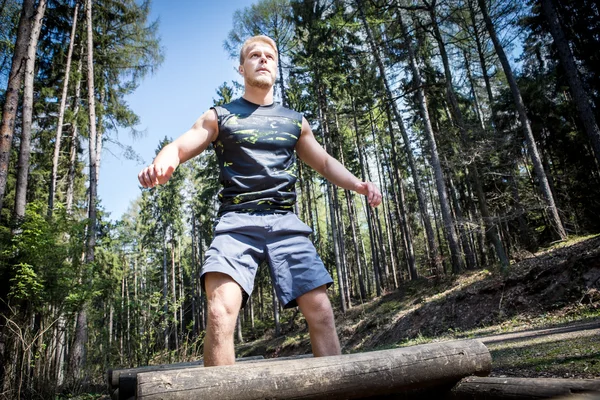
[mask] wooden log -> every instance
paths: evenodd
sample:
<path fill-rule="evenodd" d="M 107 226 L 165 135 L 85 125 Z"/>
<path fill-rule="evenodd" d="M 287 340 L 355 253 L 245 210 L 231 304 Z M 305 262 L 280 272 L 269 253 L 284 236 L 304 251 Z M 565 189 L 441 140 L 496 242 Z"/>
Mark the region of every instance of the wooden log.
<path fill-rule="evenodd" d="M 109 369 L 107 372 L 107 380 L 110 387 L 119 387 L 119 379 L 121 374 L 125 374 L 154 371 L 186 368 L 190 367 L 203 366 L 203 360 L 202 359 L 195 361 L 170 364 L 164 364 L 121 369 Z M 236 359 L 236 362 L 254 361 L 259 360 L 264 360 L 264 356 L 250 356 Z"/>
<path fill-rule="evenodd" d="M 515 378 L 509 377 L 505 378 L 495 377 L 467 377 L 460 381 L 451 391 L 451 399 L 457 399 L 464 400 L 468 399 L 472 400 L 517 399 L 545 399 L 585 392 L 596 392 L 600 391 L 600 379 L 568 379 L 546 378 Z"/>
<path fill-rule="evenodd" d="M 396 349 L 337 356 L 234 365 L 208 368 L 138 373 L 137 399 L 144 400 L 161 399 L 165 400 L 190 399 L 248 400 L 253 399 L 349 399 L 394 393 L 456 382 L 468 375 L 487 375 L 491 369 L 491 357 L 487 348 L 478 340 L 467 340 L 430 344 Z"/>
<path fill-rule="evenodd" d="M 137 377 L 138 373 L 145 372 L 158 371 L 177 370 L 189 368 L 196 368 L 203 367 L 203 359 L 198 361 L 158 365 L 116 370 L 109 370 L 108 375 L 110 389 L 114 390 L 119 389 L 110 397 L 114 400 L 128 400 L 135 397 L 137 382 Z M 236 362 L 243 362 L 264 360 L 264 356 L 251 356 L 236 359 Z"/>

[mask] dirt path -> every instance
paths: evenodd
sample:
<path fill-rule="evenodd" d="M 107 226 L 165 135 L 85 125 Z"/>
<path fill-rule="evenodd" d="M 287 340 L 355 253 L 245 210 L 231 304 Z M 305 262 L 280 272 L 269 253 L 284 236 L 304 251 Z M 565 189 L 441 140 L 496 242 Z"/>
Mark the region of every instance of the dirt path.
<path fill-rule="evenodd" d="M 546 342 L 551 341 L 567 340 L 580 337 L 589 337 L 596 336 L 600 341 L 600 321 L 584 323 L 579 323 L 558 327 L 542 329 L 538 329 L 486 336 L 476 338 L 492 349 L 496 344 L 511 342 L 521 342 L 530 341 L 536 339 L 541 340 Z"/>
<path fill-rule="evenodd" d="M 492 376 L 546 377 L 600 379 L 600 320 L 590 322 L 569 324 L 571 325 L 478 337 L 489 349 L 492 356 L 493 364 Z"/>

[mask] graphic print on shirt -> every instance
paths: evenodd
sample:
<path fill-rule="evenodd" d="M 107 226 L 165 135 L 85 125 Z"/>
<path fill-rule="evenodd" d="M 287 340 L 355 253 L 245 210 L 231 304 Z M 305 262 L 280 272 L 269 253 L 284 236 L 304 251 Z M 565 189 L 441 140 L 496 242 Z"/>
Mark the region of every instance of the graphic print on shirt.
<path fill-rule="evenodd" d="M 219 195 L 221 203 L 219 214 L 229 211 L 267 211 L 271 210 L 292 211 L 296 199 L 295 186 L 297 174 L 295 147 L 301 133 L 302 115 L 279 105 L 259 106 L 248 102 L 242 98 L 225 105 L 215 108 L 219 117 L 219 134 L 214 146 L 220 166 L 220 178 L 223 188 Z"/>

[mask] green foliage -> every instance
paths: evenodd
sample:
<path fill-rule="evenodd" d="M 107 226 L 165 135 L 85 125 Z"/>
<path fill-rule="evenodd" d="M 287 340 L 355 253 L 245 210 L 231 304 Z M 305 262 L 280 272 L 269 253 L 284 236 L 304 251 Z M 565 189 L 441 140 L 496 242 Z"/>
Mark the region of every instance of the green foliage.
<path fill-rule="evenodd" d="M 9 299 L 19 301 L 26 301 L 35 302 L 43 290 L 43 286 L 34 270 L 32 266 L 24 263 L 20 263 L 15 266 L 14 276 L 10 281 L 11 289 L 8 295 Z"/>

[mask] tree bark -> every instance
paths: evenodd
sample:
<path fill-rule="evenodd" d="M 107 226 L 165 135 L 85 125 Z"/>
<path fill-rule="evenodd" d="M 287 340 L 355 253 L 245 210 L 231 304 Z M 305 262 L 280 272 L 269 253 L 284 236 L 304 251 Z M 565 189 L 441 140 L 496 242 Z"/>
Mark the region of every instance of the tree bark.
<path fill-rule="evenodd" d="M 53 156 L 53 160 L 48 201 L 48 215 L 52 216 L 54 205 L 56 187 L 61 144 L 62 138 L 62 134 L 67 97 L 73 51 L 77 24 L 79 4 L 76 0 L 74 7 L 73 20 L 67 56 L 61 99 L 58 117 L 57 128 L 55 139 L 55 144 Z"/>
<path fill-rule="evenodd" d="M 162 273 L 163 287 L 163 309 L 164 329 L 163 333 L 164 345 L 165 351 L 168 352 L 169 348 L 169 340 L 168 317 L 168 304 L 169 300 L 168 293 L 168 278 L 167 255 L 167 232 L 166 227 L 163 231 L 163 269 Z"/>
<path fill-rule="evenodd" d="M 33 113 L 35 66 L 37 48 L 43 20 L 47 4 L 47 0 L 40 0 L 36 12 L 32 25 L 31 33 L 25 66 L 23 98 L 22 127 L 20 141 L 20 148 L 17 169 L 17 175 L 14 214 L 17 221 L 21 221 L 25 214 L 27 187 L 30 162 Z"/>
<path fill-rule="evenodd" d="M 485 0 L 477 0 L 481 11 L 489 34 L 501 63 L 513 96 L 528 147 L 534 170 L 539 181 L 540 190 L 547 204 L 550 219 L 556 234 L 562 240 L 566 239 L 567 235 L 559 215 L 552 192 L 549 185 L 547 176 L 544 170 L 541 158 L 533 134 L 530 123 L 522 97 L 507 57 L 501 44 L 496 34 L 496 31 L 488 12 Z"/>
<path fill-rule="evenodd" d="M 81 96 L 81 82 L 83 62 L 80 60 L 78 67 L 78 79 L 75 86 L 75 97 L 73 101 L 74 105 L 73 110 L 73 118 L 71 140 L 70 147 L 69 166 L 67 179 L 66 202 L 66 212 L 71 215 L 73 202 L 75 179 L 75 173 L 77 162 L 77 156 L 79 145 L 79 127 L 77 121 L 77 117 L 80 108 L 79 104 Z"/>
<path fill-rule="evenodd" d="M 275 327 L 275 336 L 280 336 L 281 334 L 280 314 L 279 313 L 279 302 L 277 297 L 275 288 L 274 284 L 271 285 L 272 289 L 272 299 L 273 315 Z"/>
<path fill-rule="evenodd" d="M 340 304 L 342 313 L 347 312 L 347 306 L 344 294 L 345 288 L 342 273 L 341 258 L 338 237 L 338 227 L 336 221 L 333 191 L 336 190 L 331 183 L 327 181 L 326 183 L 329 202 L 329 211 L 331 227 L 333 247 L 336 265 L 340 297 Z M 317 96 L 319 115 L 321 121 L 324 141 L 326 148 L 332 150 L 331 139 L 329 128 L 329 122 L 327 116 L 327 102 L 325 98 L 325 94 L 319 78 L 316 75 L 315 86 L 317 92 Z"/>
<path fill-rule="evenodd" d="M 492 124 L 495 128 L 497 125 L 497 116 L 496 109 L 494 106 L 494 98 L 491 85 L 491 81 L 489 76 L 486 58 L 484 52 L 484 48 L 477 23 L 475 11 L 473 4 L 473 0 L 468 0 L 467 2 L 469 9 L 469 13 L 474 35 L 476 46 L 486 90 L 491 111 L 491 116 Z"/>
<path fill-rule="evenodd" d="M 32 28 L 31 20 L 34 14 L 34 0 L 24 0 L 22 7 L 17 34 L 7 86 L 0 128 L 0 211 L 2 208 L 4 199 L 6 192 L 6 188 L 10 158 L 16 117 L 18 109 L 19 95 L 25 69 L 25 65 Z"/>
<path fill-rule="evenodd" d="M 88 223 L 85 262 L 89 265 L 93 263 L 95 258 L 96 230 L 96 200 L 97 196 L 96 165 L 96 127 L 94 74 L 92 8 L 92 0 L 86 0 L 87 47 L 87 70 L 88 92 L 89 132 L 89 174 Z M 85 301 L 81 306 L 78 314 L 75 337 L 72 347 L 72 353 L 70 361 L 71 371 L 71 375 L 74 380 L 84 379 L 84 373 L 86 365 L 88 333 L 87 310 L 88 305 Z"/>

